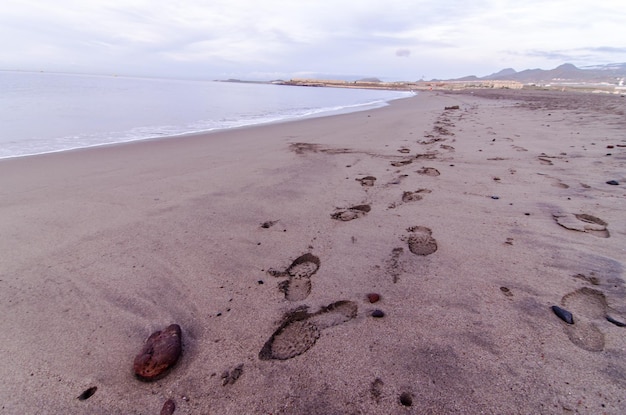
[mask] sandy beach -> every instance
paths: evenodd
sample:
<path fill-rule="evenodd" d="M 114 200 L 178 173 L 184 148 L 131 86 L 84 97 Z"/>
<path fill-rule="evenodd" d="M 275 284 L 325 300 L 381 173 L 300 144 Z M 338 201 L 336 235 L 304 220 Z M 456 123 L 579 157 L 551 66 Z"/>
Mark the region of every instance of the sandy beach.
<path fill-rule="evenodd" d="M 29 157 L 0 160 L 0 405 L 0 414 L 159 414 L 167 399 L 175 403 L 174 414 L 626 414 L 626 320 L 625 279 L 626 243 L 626 97 L 588 94 L 494 90 L 457 93 L 422 93 L 379 109 L 322 118 Z M 133 361 L 151 334 L 174 323 L 180 325 L 183 350 L 178 362 L 159 380 L 143 382 L 133 374 Z M 552 306 L 571 312 L 574 325 L 559 319 Z"/>

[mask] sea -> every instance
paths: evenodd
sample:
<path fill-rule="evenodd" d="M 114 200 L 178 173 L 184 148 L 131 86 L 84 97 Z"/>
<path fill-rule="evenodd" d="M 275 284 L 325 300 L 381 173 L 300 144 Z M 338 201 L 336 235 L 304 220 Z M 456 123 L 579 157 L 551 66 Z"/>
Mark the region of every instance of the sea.
<path fill-rule="evenodd" d="M 164 137 L 170 137 L 275 122 L 364 110 L 387 105 L 390 101 L 414 96 L 411 91 L 400 91 L 288 86 L 270 84 L 84 75 L 37 72 L 0 71 L 0 159 L 17 157 Z"/>

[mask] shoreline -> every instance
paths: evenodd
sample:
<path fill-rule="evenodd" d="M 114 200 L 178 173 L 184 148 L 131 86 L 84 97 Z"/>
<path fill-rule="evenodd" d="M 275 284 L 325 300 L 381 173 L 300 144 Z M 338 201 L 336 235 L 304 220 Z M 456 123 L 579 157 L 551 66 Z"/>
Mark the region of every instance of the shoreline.
<path fill-rule="evenodd" d="M 519 94 L 515 91 L 490 91 L 483 94 L 426 92 L 373 110 L 220 131 L 0 160 L 0 301 L 3 361 L 0 365 L 2 413 L 156 414 L 168 399 L 175 401 L 175 415 L 196 413 L 253 414 L 559 413 L 623 413 L 626 364 L 625 330 L 605 318 L 626 322 L 624 262 L 626 227 L 623 217 L 626 154 L 622 100 L 599 100 L 591 95 Z M 150 334 L 171 324 L 181 325 L 183 350 L 180 360 L 163 378 L 146 384 L 133 377 L 133 360 Z M 561 321 L 550 308 L 556 305 L 573 313 L 574 325 Z M 370 302 L 370 293 L 380 294 L 377 302 Z"/>
<path fill-rule="evenodd" d="M 329 99 L 330 95 L 325 98 L 315 97 L 320 94 L 284 94 L 274 90 L 268 92 L 272 96 L 278 94 L 277 103 L 265 102 L 265 108 L 257 107 L 247 112 L 243 112 L 234 106 L 225 105 L 226 111 L 216 110 L 207 113 L 187 107 L 188 111 L 183 110 L 178 118 L 169 122 L 154 116 L 146 121 L 141 113 L 128 116 L 135 118 L 135 122 L 111 123 L 104 128 L 91 128 L 88 121 L 83 122 L 82 128 L 72 129 L 65 128 L 55 129 L 55 120 L 46 118 L 46 110 L 41 113 L 43 123 L 48 122 L 50 127 L 49 131 L 28 127 L 28 114 L 8 112 L 11 121 L 24 119 L 20 126 L 10 124 L 3 150 L 0 155 L 0 159 L 22 157 L 85 148 L 106 146 L 121 143 L 182 136 L 190 134 L 201 134 L 243 127 L 284 122 L 366 110 L 381 107 L 396 99 L 406 98 L 415 95 L 405 91 L 370 92 L 364 95 L 359 93 L 335 94 L 333 103 Z M 98 120 L 98 110 L 82 113 L 82 118 L 97 124 Z M 262 88 L 277 88 L 279 86 L 266 84 Z M 260 93 L 255 89 L 251 89 L 248 93 Z M 294 99 L 285 99 L 285 95 L 292 95 Z M 301 102 L 298 97 L 310 97 Z M 9 131 L 13 132 L 13 140 L 7 140 L 11 135 Z M 219 91 L 224 88 L 211 87 Z M 51 106 L 48 111 L 55 110 Z M 220 86 L 217 82 L 210 83 Z M 136 95 L 129 98 L 136 99 Z"/>

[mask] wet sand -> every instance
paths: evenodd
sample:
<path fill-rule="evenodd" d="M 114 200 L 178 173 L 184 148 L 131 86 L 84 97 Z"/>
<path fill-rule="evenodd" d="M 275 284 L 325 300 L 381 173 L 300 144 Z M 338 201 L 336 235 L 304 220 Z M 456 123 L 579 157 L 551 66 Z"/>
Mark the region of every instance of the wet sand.
<path fill-rule="evenodd" d="M 470 91 L 462 93 L 423 93 L 377 110 L 273 125 L 0 161 L 0 352 L 0 413 L 158 414 L 166 401 L 175 414 L 622 414 L 626 412 L 626 329 L 615 323 L 625 323 L 626 193 L 626 97 L 537 91 Z M 182 329 L 183 352 L 176 365 L 159 380 L 144 383 L 133 375 L 133 361 L 151 333 L 177 323 Z M 572 313 L 574 325 L 561 320 L 550 308 L 555 305 Z"/>

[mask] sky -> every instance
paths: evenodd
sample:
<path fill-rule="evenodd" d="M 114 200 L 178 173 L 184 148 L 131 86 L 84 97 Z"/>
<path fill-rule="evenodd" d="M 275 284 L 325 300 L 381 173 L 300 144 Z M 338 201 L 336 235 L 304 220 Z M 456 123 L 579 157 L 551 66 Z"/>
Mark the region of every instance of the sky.
<path fill-rule="evenodd" d="M 225 79 L 268 80 L 312 77 L 338 79 L 355 79 L 374 77 L 384 80 L 450 79 L 470 75 L 485 76 L 505 68 L 524 69 L 551 69 L 563 63 L 572 63 L 578 66 L 626 62 L 626 4 L 620 0 L 307 0 L 3 0 L 0 9 L 0 69 L 199 79 Z"/>

